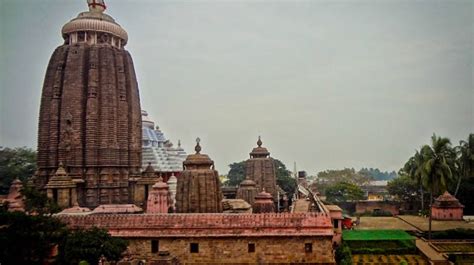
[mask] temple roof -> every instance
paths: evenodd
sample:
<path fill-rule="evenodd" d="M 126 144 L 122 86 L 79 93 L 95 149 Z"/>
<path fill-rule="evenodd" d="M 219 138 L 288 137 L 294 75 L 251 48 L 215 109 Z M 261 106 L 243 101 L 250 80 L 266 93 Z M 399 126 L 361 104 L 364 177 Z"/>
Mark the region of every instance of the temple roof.
<path fill-rule="evenodd" d="M 436 198 L 434 204 L 433 202 L 433 207 L 440 208 L 463 208 L 464 206 L 460 203 L 458 199 L 457 199 L 447 191 L 444 192 L 444 193 L 437 198 Z"/>
<path fill-rule="evenodd" d="M 107 204 L 103 205 L 100 205 L 93 210 L 92 213 L 95 214 L 125 214 L 138 213 L 142 213 L 143 209 L 133 204 Z"/>
<path fill-rule="evenodd" d="M 280 213 L 240 214 L 199 213 L 201 214 L 156 214 L 112 215 L 108 214 L 79 216 L 69 215 L 57 216 L 72 229 L 86 229 L 94 226 L 107 229 L 112 236 L 128 238 L 178 237 L 220 237 L 233 236 L 237 237 L 262 236 L 333 236 L 333 230 L 330 215 L 323 213 Z"/>
<path fill-rule="evenodd" d="M 261 192 L 256 195 L 255 199 L 261 201 L 269 200 L 273 200 L 273 198 L 271 194 L 265 191 L 265 190 L 264 188 Z"/>
<path fill-rule="evenodd" d="M 214 161 L 210 159 L 208 155 L 206 154 L 202 154 L 200 153 L 201 149 L 200 142 L 200 138 L 196 138 L 196 144 L 195 149 L 196 153 L 188 155 L 186 159 L 183 163 L 184 167 L 189 166 L 206 167 L 208 168 L 214 165 Z"/>
<path fill-rule="evenodd" d="M 66 39 L 70 33 L 82 31 L 87 32 L 103 32 L 111 34 L 123 40 L 125 45 L 128 40 L 128 35 L 126 31 L 118 24 L 115 21 L 112 17 L 108 15 L 103 13 L 105 10 L 105 3 L 101 0 L 88 0 L 89 11 L 84 12 L 80 13 L 77 17 L 73 19 L 64 25 L 62 29 L 63 38 Z"/>
<path fill-rule="evenodd" d="M 72 214 L 83 215 L 92 213 L 92 212 L 89 208 L 83 207 L 81 207 L 76 203 L 73 207 L 64 209 L 64 210 L 54 215 L 65 215 Z"/>
<path fill-rule="evenodd" d="M 170 141 L 166 139 L 162 131 L 158 127 L 154 128 L 154 122 L 149 117 L 146 111 L 142 110 L 142 167 L 145 169 L 150 162 L 156 172 L 181 172 L 183 169 L 183 162 L 186 158 L 187 154 L 181 146 L 180 141 L 178 141 L 178 146 L 174 147 Z"/>
<path fill-rule="evenodd" d="M 152 186 L 152 188 L 157 190 L 164 189 L 168 189 L 169 186 L 168 185 L 166 182 L 163 182 L 163 178 L 161 177 L 159 177 L 157 182 Z"/>
<path fill-rule="evenodd" d="M 247 177 L 248 178 L 246 178 L 240 183 L 240 187 L 251 187 L 255 188 L 256 186 L 256 185 L 255 181 L 252 180 Z"/>
<path fill-rule="evenodd" d="M 262 143 L 261 138 L 259 135 L 257 143 L 257 147 L 253 148 L 252 152 L 250 154 L 251 158 L 265 158 L 270 155 L 269 151 L 264 147 L 262 147 Z"/>
<path fill-rule="evenodd" d="M 64 168 L 62 163 L 60 163 L 55 175 L 50 178 L 45 188 L 75 188 L 76 186 L 75 182 L 72 179 L 67 173 L 65 169 Z"/>

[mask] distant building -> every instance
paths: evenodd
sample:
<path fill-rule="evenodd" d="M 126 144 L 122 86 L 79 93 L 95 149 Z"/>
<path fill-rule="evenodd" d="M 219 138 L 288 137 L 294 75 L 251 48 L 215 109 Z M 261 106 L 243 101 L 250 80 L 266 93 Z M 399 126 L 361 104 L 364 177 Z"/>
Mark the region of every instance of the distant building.
<path fill-rule="evenodd" d="M 384 180 L 374 180 L 376 181 L 371 181 L 366 185 L 361 186 L 362 190 L 364 191 L 368 201 L 382 201 L 387 198 L 386 197 L 388 194 L 387 187 L 388 181 Z"/>
<path fill-rule="evenodd" d="M 165 138 L 163 133 L 157 125 L 155 128 L 155 123 L 149 118 L 148 113 L 142 109 L 142 168 L 145 170 L 150 163 L 157 174 L 163 177 L 165 183 L 173 174 L 178 177 L 183 170 L 183 161 L 185 161 L 187 155 L 181 145 L 179 140 L 176 149 L 171 142 Z"/>

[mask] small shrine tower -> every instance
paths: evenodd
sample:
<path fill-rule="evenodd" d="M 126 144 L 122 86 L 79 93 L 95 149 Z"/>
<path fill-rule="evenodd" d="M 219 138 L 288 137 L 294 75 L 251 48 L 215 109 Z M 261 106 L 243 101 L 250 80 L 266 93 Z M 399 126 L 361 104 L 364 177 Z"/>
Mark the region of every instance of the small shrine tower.
<path fill-rule="evenodd" d="M 258 193 L 256 197 L 255 196 L 255 201 L 253 205 L 253 212 L 256 213 L 268 213 L 275 212 L 275 205 L 272 197 L 270 193 L 266 192 L 263 188 L 262 192 Z"/>
<path fill-rule="evenodd" d="M 257 190 L 255 181 L 252 180 L 248 178 L 245 178 L 240 184 L 238 189 L 237 190 L 237 199 L 242 199 L 244 200 L 251 205 L 253 205 L 258 192 Z"/>
<path fill-rule="evenodd" d="M 268 150 L 264 147 L 262 147 L 262 141 L 259 135 L 257 143 L 257 147 L 253 148 L 252 152 L 250 154 L 250 159 L 247 160 L 245 164 L 245 170 L 246 178 L 254 181 L 256 185 L 257 190 L 265 189 L 269 193 L 270 193 L 274 201 L 278 201 L 278 191 L 276 181 L 276 171 L 273 159 L 271 158 Z"/>
<path fill-rule="evenodd" d="M 162 177 L 158 178 L 158 182 L 153 185 L 147 201 L 146 213 L 168 213 L 171 206 L 171 201 L 168 184 L 164 183 Z"/>
<path fill-rule="evenodd" d="M 463 210 L 464 206 L 460 203 L 458 199 L 457 199 L 447 191 L 446 191 L 435 200 L 432 207 L 432 216 L 434 220 L 463 220 Z"/>
<path fill-rule="evenodd" d="M 54 176 L 51 177 L 45 187 L 47 192 L 47 196 L 57 203 L 59 207 L 64 208 L 69 208 L 76 204 L 77 200 L 76 185 L 72 179 L 67 173 L 61 162 Z"/>
<path fill-rule="evenodd" d="M 210 159 L 208 155 L 200 153 L 201 149 L 199 137 L 196 140 L 195 154 L 188 155 L 187 159 L 183 163 L 183 170 L 177 182 L 176 201 L 176 213 L 217 213 L 222 212 L 222 207 L 221 202 L 223 198 L 218 173 L 214 168 L 214 162 Z"/>

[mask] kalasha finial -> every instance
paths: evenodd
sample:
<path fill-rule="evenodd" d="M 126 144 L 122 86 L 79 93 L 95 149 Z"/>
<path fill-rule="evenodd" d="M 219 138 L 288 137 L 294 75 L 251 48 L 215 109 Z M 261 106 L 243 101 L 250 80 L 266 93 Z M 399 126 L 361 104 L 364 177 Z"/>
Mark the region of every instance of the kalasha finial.
<path fill-rule="evenodd" d="M 89 11 L 94 12 L 104 12 L 106 8 L 106 6 L 104 0 L 87 0 L 88 5 L 89 7 Z"/>
<path fill-rule="evenodd" d="M 262 143 L 261 138 L 262 137 L 258 136 L 258 140 L 257 143 L 258 147 L 261 147 Z"/>
<path fill-rule="evenodd" d="M 182 147 L 181 146 L 181 142 L 182 141 L 178 140 L 178 148 Z"/>
<path fill-rule="evenodd" d="M 200 138 L 198 138 L 200 137 L 196 138 L 196 143 L 197 143 L 195 147 L 196 154 L 199 154 L 201 150 L 200 142 Z"/>

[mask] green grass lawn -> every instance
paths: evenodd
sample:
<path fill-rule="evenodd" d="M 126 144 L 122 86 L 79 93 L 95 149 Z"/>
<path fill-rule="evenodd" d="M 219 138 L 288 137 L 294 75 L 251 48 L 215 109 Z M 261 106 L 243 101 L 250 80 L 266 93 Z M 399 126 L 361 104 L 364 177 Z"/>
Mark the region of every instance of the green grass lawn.
<path fill-rule="evenodd" d="M 360 240 L 365 241 L 373 240 L 378 241 L 401 240 L 414 240 L 415 238 L 410 235 L 402 230 L 372 230 L 343 230 L 343 241 L 358 241 Z"/>

